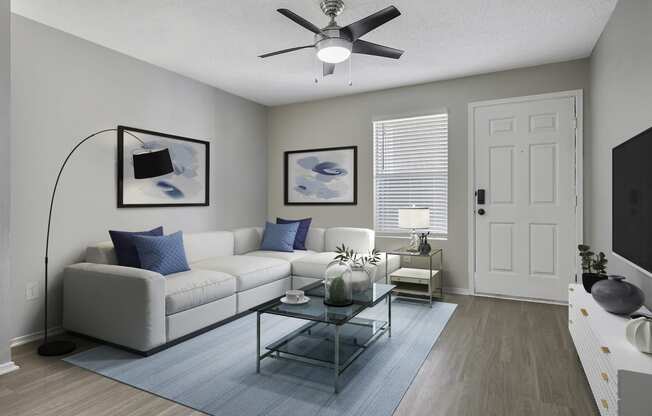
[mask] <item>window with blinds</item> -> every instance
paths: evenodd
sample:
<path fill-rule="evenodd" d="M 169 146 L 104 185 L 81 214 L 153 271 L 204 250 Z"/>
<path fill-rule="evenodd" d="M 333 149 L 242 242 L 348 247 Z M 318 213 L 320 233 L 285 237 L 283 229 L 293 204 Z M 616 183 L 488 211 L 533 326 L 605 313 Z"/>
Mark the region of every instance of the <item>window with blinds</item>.
<path fill-rule="evenodd" d="M 437 114 L 425 116 L 379 121 L 373 122 L 374 148 L 375 231 L 382 234 L 403 233 L 407 231 L 398 228 L 398 209 L 414 206 L 430 208 L 430 232 L 437 236 L 447 236 L 448 188 L 448 114 Z"/>

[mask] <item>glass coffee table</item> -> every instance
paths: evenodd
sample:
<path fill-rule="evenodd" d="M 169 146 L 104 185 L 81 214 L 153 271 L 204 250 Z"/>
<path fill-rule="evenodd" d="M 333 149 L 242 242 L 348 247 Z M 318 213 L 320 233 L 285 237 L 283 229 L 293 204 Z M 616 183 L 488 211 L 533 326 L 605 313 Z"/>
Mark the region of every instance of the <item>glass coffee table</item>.
<path fill-rule="evenodd" d="M 266 358 L 272 358 L 331 368 L 334 373 L 334 392 L 339 393 L 339 376 L 357 357 L 385 333 L 391 337 L 391 293 L 395 286 L 386 284 L 375 284 L 366 291 L 354 294 L 354 305 L 343 307 L 328 306 L 323 303 L 324 293 L 324 285 L 320 282 L 303 288 L 310 301 L 302 305 L 285 304 L 277 300 L 265 304 L 256 309 L 257 317 L 257 348 L 256 371 L 260 373 L 260 361 Z M 261 355 L 261 314 L 270 314 L 305 320 L 306 324 L 266 346 L 266 351 Z M 380 303 L 383 299 L 387 299 L 387 321 L 362 318 L 357 316 L 363 311 Z"/>

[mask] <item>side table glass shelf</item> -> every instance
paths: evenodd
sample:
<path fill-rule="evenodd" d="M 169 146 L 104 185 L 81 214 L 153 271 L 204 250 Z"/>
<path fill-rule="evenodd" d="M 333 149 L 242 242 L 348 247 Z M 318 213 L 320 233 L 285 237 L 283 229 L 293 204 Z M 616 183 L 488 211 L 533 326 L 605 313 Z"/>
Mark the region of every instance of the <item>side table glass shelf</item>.
<path fill-rule="evenodd" d="M 433 295 L 439 298 L 443 298 L 443 288 L 444 284 L 443 273 L 443 250 L 439 248 L 434 248 L 426 253 L 417 252 L 409 250 L 405 247 L 394 250 L 387 250 L 386 255 L 385 264 L 388 265 L 388 255 L 394 255 L 427 258 L 428 264 L 428 269 L 410 268 L 402 267 L 389 275 L 387 265 L 385 271 L 385 282 L 396 286 L 393 291 L 396 296 L 428 301 L 432 306 Z M 438 262 L 433 269 L 433 257 Z"/>

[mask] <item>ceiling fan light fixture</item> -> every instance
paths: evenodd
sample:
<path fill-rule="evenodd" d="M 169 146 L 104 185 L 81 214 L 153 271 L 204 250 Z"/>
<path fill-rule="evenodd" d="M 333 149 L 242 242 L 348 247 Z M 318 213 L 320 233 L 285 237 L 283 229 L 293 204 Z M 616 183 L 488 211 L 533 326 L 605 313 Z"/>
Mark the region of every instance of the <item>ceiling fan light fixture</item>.
<path fill-rule="evenodd" d="M 352 49 L 352 42 L 339 38 L 327 38 L 317 43 L 317 58 L 323 62 L 335 64 L 343 62 L 350 57 Z"/>

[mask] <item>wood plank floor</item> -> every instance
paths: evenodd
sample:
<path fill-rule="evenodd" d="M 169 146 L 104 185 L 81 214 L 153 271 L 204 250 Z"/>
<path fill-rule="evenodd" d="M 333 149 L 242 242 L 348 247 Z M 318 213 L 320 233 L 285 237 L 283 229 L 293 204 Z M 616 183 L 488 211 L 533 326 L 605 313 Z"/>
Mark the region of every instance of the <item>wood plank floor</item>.
<path fill-rule="evenodd" d="M 550 305 L 476 297 L 449 295 L 445 300 L 459 305 L 454 315 L 432 350 L 396 411 L 395 416 L 421 415 L 436 416 L 509 416 L 514 415 L 541 416 L 592 416 L 598 413 L 567 330 L 567 312 L 565 307 Z M 58 358 L 39 357 L 35 351 L 37 345 L 33 343 L 13 349 L 13 360 L 20 366 L 21 370 L 0 377 L 0 416 L 38 415 L 74 416 L 119 416 L 123 415 L 182 416 L 203 414 L 180 405 L 65 363 Z M 84 340 L 78 340 L 81 349 L 91 348 L 93 344 Z"/>

